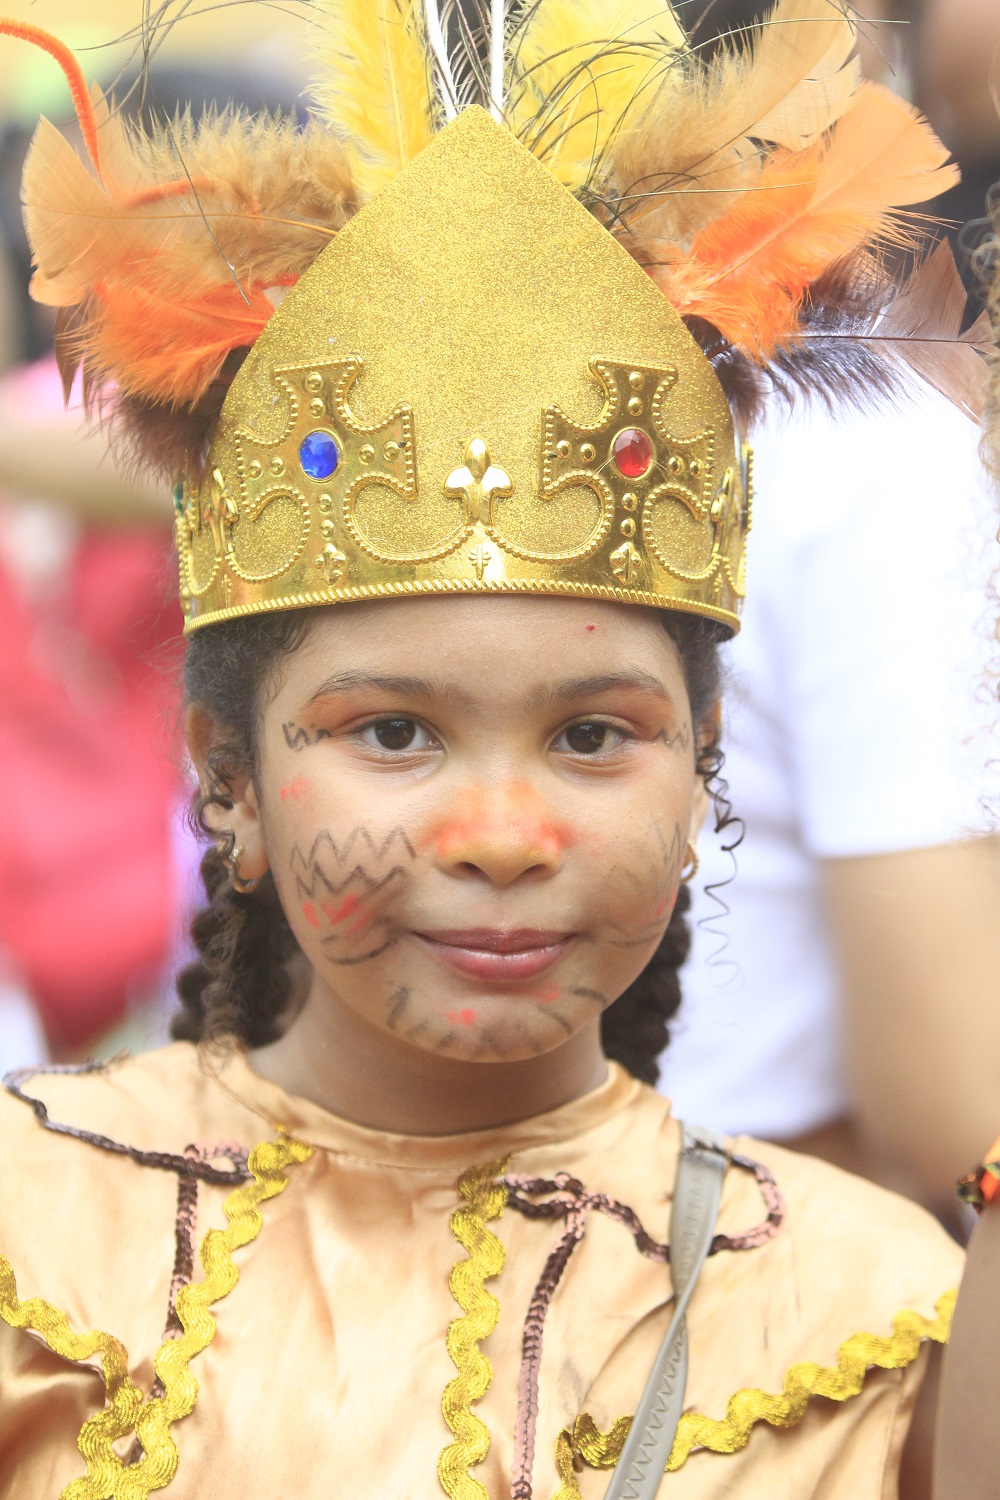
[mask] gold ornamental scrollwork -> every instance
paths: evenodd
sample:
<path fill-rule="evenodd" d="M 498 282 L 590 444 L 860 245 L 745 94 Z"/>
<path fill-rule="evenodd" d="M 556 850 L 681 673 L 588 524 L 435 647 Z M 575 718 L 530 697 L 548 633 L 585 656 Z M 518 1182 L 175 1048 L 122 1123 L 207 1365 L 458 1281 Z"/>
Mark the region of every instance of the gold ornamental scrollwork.
<path fill-rule="evenodd" d="M 594 424 L 578 423 L 555 405 L 546 410 L 543 420 L 543 445 L 539 499 L 549 505 L 571 492 L 585 487 L 592 493 L 599 508 L 591 533 L 577 546 L 546 553 L 512 546 L 504 536 L 499 539 L 519 555 L 539 560 L 594 561 L 598 570 L 593 582 L 609 581 L 635 588 L 647 566 L 636 539 L 639 506 L 668 474 L 665 467 L 669 454 L 663 446 L 660 419 L 663 401 L 679 380 L 677 370 L 670 365 L 656 366 L 617 362 L 593 356 L 589 362 L 590 371 L 603 390 L 605 405 Z M 615 444 L 621 436 L 635 431 L 650 443 L 650 467 L 639 478 L 624 471 L 615 460 Z M 598 564 L 596 556 L 607 542 L 608 552 Z"/>

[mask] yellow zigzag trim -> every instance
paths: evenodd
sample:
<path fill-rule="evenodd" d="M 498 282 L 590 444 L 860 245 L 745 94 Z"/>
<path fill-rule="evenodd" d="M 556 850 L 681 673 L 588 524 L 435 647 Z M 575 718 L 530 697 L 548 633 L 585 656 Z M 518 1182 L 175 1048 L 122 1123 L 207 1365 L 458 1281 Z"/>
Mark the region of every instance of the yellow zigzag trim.
<path fill-rule="evenodd" d="M 938 1299 L 934 1321 L 906 1308 L 893 1319 L 893 1333 L 889 1338 L 858 1332 L 839 1346 L 836 1369 L 802 1361 L 786 1371 L 783 1394 L 770 1394 L 757 1388 L 742 1389 L 729 1398 L 725 1419 L 715 1420 L 695 1411 L 682 1415 L 666 1472 L 678 1471 L 696 1447 L 730 1455 L 747 1445 L 753 1426 L 762 1421 L 777 1427 L 792 1427 L 802 1419 L 813 1396 L 842 1402 L 861 1393 L 869 1368 L 899 1369 L 915 1361 L 922 1341 L 947 1342 L 957 1292 L 953 1290 Z M 557 1438 L 556 1461 L 562 1483 L 552 1500 L 579 1500 L 580 1492 L 572 1462 L 578 1454 L 589 1467 L 600 1469 L 613 1468 L 618 1461 L 633 1418 L 619 1416 L 604 1433 L 586 1412 L 577 1418 L 572 1430 L 564 1429 Z"/>
<path fill-rule="evenodd" d="M 192 1413 L 199 1387 L 187 1364 L 211 1342 L 217 1327 L 208 1307 L 234 1289 L 239 1274 L 231 1254 L 258 1237 L 263 1221 L 257 1205 L 281 1193 L 287 1186 L 286 1166 L 307 1160 L 313 1150 L 292 1140 L 260 1143 L 250 1154 L 248 1165 L 255 1181 L 233 1188 L 223 1204 L 229 1227 L 207 1231 L 200 1251 L 204 1281 L 184 1286 L 177 1295 L 176 1309 L 183 1329 L 182 1336 L 162 1343 L 153 1366 L 163 1385 L 164 1396 L 145 1399 L 128 1374 L 128 1354 L 118 1339 L 97 1330 L 79 1335 L 72 1330 L 64 1312 L 39 1298 L 19 1301 L 14 1274 L 8 1261 L 0 1255 L 0 1316 L 13 1328 L 36 1331 L 56 1355 L 76 1363 L 101 1353 L 107 1403 L 103 1410 L 83 1423 L 77 1444 L 87 1464 L 86 1475 L 67 1484 L 59 1500 L 146 1500 L 152 1490 L 165 1488 L 177 1471 L 178 1453 L 169 1431 L 172 1423 Z M 111 1447 L 114 1442 L 134 1430 L 145 1453 L 140 1462 L 126 1466 Z"/>
<path fill-rule="evenodd" d="M 495 1329 L 501 1309 L 497 1298 L 484 1288 L 485 1279 L 499 1275 L 505 1263 L 505 1247 L 487 1225 L 502 1216 L 507 1200 L 507 1188 L 496 1180 L 505 1171 L 509 1157 L 467 1169 L 458 1182 L 459 1190 L 466 1203 L 452 1212 L 450 1230 L 469 1255 L 452 1269 L 449 1288 L 465 1315 L 450 1322 L 446 1347 L 458 1373 L 446 1387 L 442 1397 L 442 1413 L 456 1441 L 443 1449 L 438 1460 L 438 1478 L 449 1500 L 488 1500 L 486 1488 L 468 1472 L 471 1465 L 483 1462 L 489 1450 L 490 1434 L 484 1423 L 471 1410 L 472 1403 L 480 1399 L 490 1387 L 493 1373 L 491 1363 L 477 1345 Z"/>

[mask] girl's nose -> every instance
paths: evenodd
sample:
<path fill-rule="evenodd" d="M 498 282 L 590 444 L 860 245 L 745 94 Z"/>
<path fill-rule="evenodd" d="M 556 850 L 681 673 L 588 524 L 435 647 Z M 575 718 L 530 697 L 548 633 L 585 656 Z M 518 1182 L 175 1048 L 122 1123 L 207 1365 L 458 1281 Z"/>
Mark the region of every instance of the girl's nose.
<path fill-rule="evenodd" d="M 453 876 L 483 876 L 492 884 L 505 887 L 524 877 L 545 878 L 560 869 L 569 838 L 538 791 L 528 782 L 510 781 L 497 786 L 470 791 L 457 802 L 453 816 L 441 823 L 436 832 L 437 866 Z"/>

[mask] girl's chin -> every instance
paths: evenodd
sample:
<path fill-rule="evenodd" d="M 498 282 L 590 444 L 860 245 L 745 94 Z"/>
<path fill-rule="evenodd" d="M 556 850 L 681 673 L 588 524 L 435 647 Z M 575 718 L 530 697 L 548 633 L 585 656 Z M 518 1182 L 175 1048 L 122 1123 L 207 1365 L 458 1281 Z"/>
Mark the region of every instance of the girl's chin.
<path fill-rule="evenodd" d="M 464 1000 L 433 1014 L 428 1013 L 423 1024 L 418 1022 L 399 1034 L 409 1045 L 440 1057 L 469 1062 L 515 1062 L 526 1061 L 554 1050 L 567 1041 L 577 1028 L 569 1019 L 549 1013 L 537 1002 L 529 1008 L 507 995 L 499 994 Z"/>

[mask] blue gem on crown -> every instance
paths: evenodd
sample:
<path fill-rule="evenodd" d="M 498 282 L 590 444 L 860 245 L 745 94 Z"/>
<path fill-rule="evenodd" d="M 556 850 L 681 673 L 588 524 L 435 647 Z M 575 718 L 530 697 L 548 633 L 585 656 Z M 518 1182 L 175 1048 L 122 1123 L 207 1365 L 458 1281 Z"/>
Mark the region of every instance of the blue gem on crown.
<path fill-rule="evenodd" d="M 334 438 L 328 432 L 317 430 L 306 435 L 300 444 L 299 457 L 302 468 L 307 476 L 318 481 L 327 480 L 336 470 L 340 460 L 339 448 Z"/>

